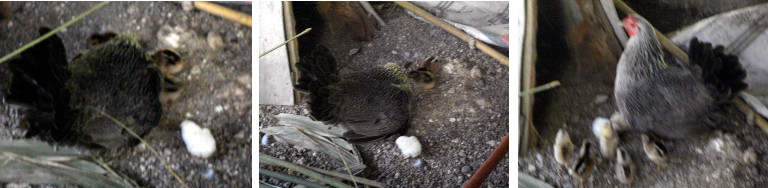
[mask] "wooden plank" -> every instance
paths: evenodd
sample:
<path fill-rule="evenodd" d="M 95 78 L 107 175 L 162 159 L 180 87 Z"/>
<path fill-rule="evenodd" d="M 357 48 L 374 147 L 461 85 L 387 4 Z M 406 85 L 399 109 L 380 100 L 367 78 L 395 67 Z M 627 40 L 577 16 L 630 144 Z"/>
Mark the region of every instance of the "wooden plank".
<path fill-rule="evenodd" d="M 285 45 L 276 50 L 260 58 L 259 59 L 259 104 L 286 105 L 292 105 L 295 103 L 294 99 L 292 82 L 288 52 Z M 259 29 L 260 33 L 259 40 L 259 54 L 263 53 L 272 48 L 280 44 L 286 40 L 284 26 L 282 3 L 275 1 L 264 1 L 259 3 L 259 8 L 258 12 L 260 21 Z"/>
<path fill-rule="evenodd" d="M 528 0 L 526 3 L 526 15 L 525 36 L 523 48 L 522 83 L 522 89 L 523 91 L 532 89 L 535 85 L 535 62 L 537 58 L 536 45 L 537 15 L 536 0 Z M 517 155 L 521 155 L 529 149 L 537 144 L 538 134 L 532 121 L 533 115 L 534 95 L 528 95 L 523 97 L 522 96 L 521 109 L 522 117 L 524 121 L 520 123 L 523 125 L 520 130 L 522 134 L 521 136 L 520 151 Z"/>

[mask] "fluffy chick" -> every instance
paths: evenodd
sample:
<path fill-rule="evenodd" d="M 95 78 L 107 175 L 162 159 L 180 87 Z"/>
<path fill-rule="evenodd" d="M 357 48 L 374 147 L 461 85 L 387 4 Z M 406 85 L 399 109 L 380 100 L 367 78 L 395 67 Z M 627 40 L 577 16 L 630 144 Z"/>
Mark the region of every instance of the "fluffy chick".
<path fill-rule="evenodd" d="M 618 112 L 615 112 L 611 115 L 610 120 L 612 124 L 614 131 L 619 132 L 623 132 L 629 130 L 629 127 L 621 113 L 617 111 Z"/>
<path fill-rule="evenodd" d="M 633 182 L 633 178 L 635 171 L 635 166 L 631 158 L 627 152 L 622 148 L 618 148 L 616 152 L 617 161 L 615 165 L 616 173 L 616 178 L 623 184 L 630 184 Z"/>
<path fill-rule="evenodd" d="M 606 158 L 611 159 L 615 156 L 615 152 L 619 141 L 617 133 L 614 130 L 611 121 L 601 117 L 597 117 L 593 122 L 593 132 L 598 139 L 599 139 L 600 151 L 603 157 Z"/>
<path fill-rule="evenodd" d="M 576 159 L 569 170 L 569 172 L 572 176 L 580 178 L 580 187 L 583 188 L 584 186 L 584 182 L 588 180 L 594 168 L 596 162 L 595 157 L 592 151 L 592 144 L 587 141 L 583 141 Z"/>
<path fill-rule="evenodd" d="M 163 73 L 165 77 L 175 77 L 175 74 L 179 73 L 183 68 L 184 62 L 181 57 L 179 53 L 173 50 L 169 49 L 164 49 L 153 54 L 152 57 L 154 61 Z"/>
<path fill-rule="evenodd" d="M 435 86 L 436 80 L 437 71 L 439 70 L 439 61 L 434 57 L 429 57 L 423 61 L 420 66 L 417 70 L 410 71 L 407 76 L 416 83 L 420 91 L 428 91 Z"/>
<path fill-rule="evenodd" d="M 660 172 L 662 163 L 664 162 L 666 158 L 667 150 L 664 146 L 664 145 L 656 141 L 650 140 L 650 138 L 646 135 L 642 135 L 641 140 L 642 138 L 643 149 L 650 160 L 656 164 L 657 168 L 657 172 Z"/>
<path fill-rule="evenodd" d="M 154 53 L 152 56 L 153 62 L 158 66 L 164 77 L 164 86 L 163 90 L 161 94 L 161 100 L 166 107 L 170 107 L 179 97 L 185 88 L 185 84 L 179 79 L 177 79 L 177 74 L 182 70 L 185 63 L 178 52 L 170 49 L 164 49 Z"/>
<path fill-rule="evenodd" d="M 569 161 L 572 157 L 574 146 L 569 137 L 568 133 L 564 129 L 560 129 L 556 136 L 555 143 L 553 146 L 553 151 L 555 159 L 561 169 L 565 170 L 568 165 L 569 167 Z"/>

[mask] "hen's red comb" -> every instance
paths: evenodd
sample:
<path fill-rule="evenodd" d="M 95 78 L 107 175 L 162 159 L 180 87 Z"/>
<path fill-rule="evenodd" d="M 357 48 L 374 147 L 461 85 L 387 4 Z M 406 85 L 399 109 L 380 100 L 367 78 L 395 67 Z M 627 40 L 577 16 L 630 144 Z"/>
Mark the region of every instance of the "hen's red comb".
<path fill-rule="evenodd" d="M 636 34 L 638 28 L 637 23 L 638 19 L 631 14 L 629 14 L 626 18 L 622 20 L 624 27 L 627 33 L 630 37 Z"/>

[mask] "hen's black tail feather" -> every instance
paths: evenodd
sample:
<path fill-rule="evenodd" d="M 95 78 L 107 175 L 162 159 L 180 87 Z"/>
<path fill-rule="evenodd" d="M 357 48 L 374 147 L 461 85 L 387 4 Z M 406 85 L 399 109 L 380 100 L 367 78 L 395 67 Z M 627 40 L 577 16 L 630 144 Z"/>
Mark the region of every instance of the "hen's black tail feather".
<path fill-rule="evenodd" d="M 25 118 L 32 126 L 28 135 L 35 135 L 39 131 L 45 131 L 61 129 L 63 124 L 69 119 L 70 108 L 68 107 L 70 98 L 69 93 L 64 84 L 69 77 L 64 45 L 58 35 L 54 35 L 27 50 L 21 53 L 20 57 L 14 59 L 9 62 L 9 68 L 13 74 L 11 86 L 5 102 L 12 104 L 16 104 L 28 107 L 28 112 Z M 48 28 L 41 28 L 38 32 L 42 35 L 50 31 Z"/>
<path fill-rule="evenodd" d="M 332 114 L 334 114 L 333 110 L 337 107 L 328 101 L 328 96 L 329 97 L 333 88 L 327 86 L 340 81 L 338 74 L 337 65 L 335 59 L 328 48 L 319 44 L 309 56 L 305 56 L 296 66 L 300 73 L 300 78 L 298 79 L 298 83 L 294 88 L 300 91 L 309 93 L 310 100 L 308 103 L 312 117 L 319 121 L 330 121 L 334 119 Z"/>
<path fill-rule="evenodd" d="M 701 67 L 702 73 L 702 77 L 716 100 L 719 103 L 725 102 L 730 99 L 739 92 L 747 88 L 747 85 L 744 81 L 746 73 L 739 61 L 737 56 L 723 53 L 723 46 L 719 46 L 713 47 L 712 43 L 700 42 L 697 38 L 693 38 L 690 42 L 688 53 L 691 64 Z"/>

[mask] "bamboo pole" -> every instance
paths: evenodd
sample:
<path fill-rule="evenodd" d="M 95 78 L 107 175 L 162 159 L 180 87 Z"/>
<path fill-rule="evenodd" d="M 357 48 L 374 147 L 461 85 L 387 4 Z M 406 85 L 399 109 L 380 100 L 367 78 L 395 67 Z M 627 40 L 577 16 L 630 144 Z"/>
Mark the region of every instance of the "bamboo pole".
<path fill-rule="evenodd" d="M 458 29 L 436 17 L 416 6 L 408 2 L 402 1 L 395 1 L 395 3 L 419 16 L 441 28 L 445 30 L 464 41 L 468 42 L 473 39 L 471 36 Z M 494 58 L 504 65 L 509 66 L 509 60 L 507 56 L 500 53 L 484 43 L 479 41 L 475 43 L 477 48 Z"/>
<path fill-rule="evenodd" d="M 194 6 L 198 9 L 224 18 L 247 26 L 252 28 L 252 18 L 251 16 L 213 3 L 200 1 L 195 1 Z"/>

